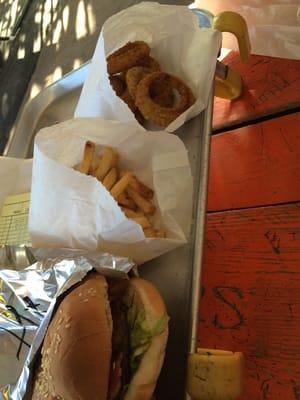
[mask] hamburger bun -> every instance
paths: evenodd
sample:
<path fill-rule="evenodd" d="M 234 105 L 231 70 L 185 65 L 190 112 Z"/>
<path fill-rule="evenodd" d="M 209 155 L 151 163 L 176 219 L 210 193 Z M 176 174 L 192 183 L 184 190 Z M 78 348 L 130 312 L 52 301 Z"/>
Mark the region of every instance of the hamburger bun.
<path fill-rule="evenodd" d="M 166 326 L 164 330 L 158 335 L 153 337 L 150 345 L 148 349 L 145 353 L 141 361 L 139 368 L 133 377 L 129 385 L 128 390 L 125 396 L 124 400 L 140 400 L 151 399 L 153 393 L 163 364 L 168 336 L 168 326 Z M 147 281 L 139 278 L 130 279 L 130 287 L 127 294 L 127 301 L 130 301 L 137 305 L 138 308 L 144 312 L 146 325 L 151 329 L 155 329 L 157 323 L 166 313 L 165 305 L 159 293 L 155 287 Z"/>
<path fill-rule="evenodd" d="M 41 367 L 35 381 L 32 400 L 42 400 L 50 398 L 67 400 L 84 399 L 107 399 L 111 353 L 112 322 L 107 294 L 107 283 L 104 277 L 96 273 L 92 273 L 65 296 L 58 307 L 50 323 L 43 343 Z"/>
<path fill-rule="evenodd" d="M 84 280 L 70 289 L 60 302 L 54 314 L 47 330 L 41 352 L 41 359 L 36 371 L 34 379 L 32 400 L 111 400 L 115 399 L 136 400 L 151 400 L 163 362 L 168 335 L 168 329 L 166 309 L 163 301 L 157 290 L 147 281 L 138 278 L 130 279 L 122 296 L 122 302 L 128 311 L 128 330 L 129 334 L 131 375 L 129 384 L 118 383 L 118 395 L 112 394 L 111 385 L 111 378 L 114 364 L 113 359 L 114 349 L 113 328 L 117 329 L 118 323 L 114 324 L 114 313 L 110 303 L 110 282 L 94 271 L 86 276 Z M 123 328 L 120 333 L 123 337 Z"/>

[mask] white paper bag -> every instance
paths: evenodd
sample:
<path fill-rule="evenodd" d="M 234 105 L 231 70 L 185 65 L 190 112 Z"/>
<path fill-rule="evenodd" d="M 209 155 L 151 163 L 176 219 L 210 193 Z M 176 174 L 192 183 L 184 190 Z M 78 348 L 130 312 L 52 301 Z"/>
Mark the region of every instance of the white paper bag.
<path fill-rule="evenodd" d="M 186 243 L 191 223 L 192 197 L 192 177 L 186 149 L 180 139 L 174 135 L 163 132 L 148 133 L 134 122 L 123 123 L 95 118 L 74 119 L 41 130 L 35 140 L 29 228 L 33 246 L 38 247 L 63 247 L 93 250 L 99 249 L 130 257 L 139 264 Z M 108 191 L 96 178 L 82 174 L 71 168 L 81 160 L 86 140 L 92 140 L 98 145 L 115 147 L 120 155 L 119 167 L 132 170 L 140 180 L 155 190 L 156 223 L 167 230 L 167 239 L 147 239 L 139 225 L 127 218 Z"/>
<path fill-rule="evenodd" d="M 295 0 L 200 0 L 196 0 L 192 6 L 206 9 L 210 11 L 215 15 L 223 11 L 234 11 L 241 14 L 246 20 L 248 25 L 251 45 L 253 54 L 254 54 L 293 59 L 300 59 L 300 2 Z M 224 33 L 222 45 L 227 48 L 237 50 L 237 42 L 233 35 Z"/>
<path fill-rule="evenodd" d="M 171 73 L 178 76 L 190 86 L 196 98 L 196 102 L 165 129 L 169 132 L 173 132 L 187 121 L 198 114 L 206 107 L 214 75 L 217 55 L 221 42 L 221 34 L 211 29 L 199 28 L 197 17 L 185 6 L 171 6 L 148 2 L 143 2 L 116 14 L 107 20 L 103 26 L 92 61 L 88 76 L 85 82 L 75 113 L 75 117 L 94 117 L 99 116 L 103 118 L 125 122 L 133 121 L 137 123 L 133 114 L 128 107 L 115 93 L 111 87 L 108 77 L 106 61 L 106 56 L 110 54 L 130 41 L 142 40 L 149 44 L 152 56 L 158 60 L 163 71 Z"/>

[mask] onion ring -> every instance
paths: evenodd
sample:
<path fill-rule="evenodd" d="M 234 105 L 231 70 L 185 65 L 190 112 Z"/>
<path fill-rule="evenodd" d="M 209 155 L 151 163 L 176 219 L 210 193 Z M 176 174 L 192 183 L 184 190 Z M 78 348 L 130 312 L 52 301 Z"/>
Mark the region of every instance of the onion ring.
<path fill-rule="evenodd" d="M 150 56 L 143 60 L 143 65 L 146 67 L 150 68 L 153 72 L 162 70 L 161 69 L 160 66 L 157 60 Z"/>
<path fill-rule="evenodd" d="M 143 125 L 145 121 L 144 122 L 144 118 L 143 116 L 139 110 L 140 109 L 136 109 L 135 114 L 134 112 L 136 120 L 138 121 L 140 125 Z"/>
<path fill-rule="evenodd" d="M 192 105 L 195 101 L 194 96 L 190 89 L 182 80 L 175 76 L 164 72 L 154 72 L 144 77 L 139 83 L 137 89 L 135 102 L 145 119 L 149 120 L 163 127 L 167 126 Z M 151 98 L 151 88 L 155 82 L 160 80 L 167 81 L 174 90 L 178 91 L 180 98 L 179 104 L 178 104 L 173 107 L 163 107 Z"/>
<path fill-rule="evenodd" d="M 128 106 L 132 112 L 135 112 L 137 108 L 135 104 L 135 103 L 134 99 L 130 96 L 128 89 L 128 87 L 123 94 L 119 96 Z"/>
<path fill-rule="evenodd" d="M 124 80 L 120 77 L 115 75 L 109 77 L 110 83 L 113 89 L 117 95 L 118 96 L 120 97 L 126 90 L 126 84 Z"/>
<path fill-rule="evenodd" d="M 113 75 L 109 77 L 109 78 L 111 85 L 117 96 L 121 98 L 128 106 L 132 112 L 135 112 L 137 108 L 135 105 L 135 101 L 134 100 L 131 96 L 126 85 L 126 84 L 125 80 L 120 76 L 122 75 Z"/>
<path fill-rule="evenodd" d="M 144 59 L 145 64 L 147 64 L 147 66 L 138 66 L 130 68 L 126 73 L 126 83 L 129 90 L 130 95 L 135 99 L 136 92 L 137 86 L 141 79 L 146 76 L 146 75 L 156 71 L 160 71 L 160 67 L 158 62 L 153 58 L 150 56 L 146 59 Z"/>
<path fill-rule="evenodd" d="M 133 42 L 129 42 L 125 45 L 107 57 L 107 69 L 109 74 L 113 74 L 121 72 L 129 69 L 135 66 L 143 64 L 145 58 L 149 57 L 150 48 L 145 42 L 141 41 L 137 41 Z"/>
<path fill-rule="evenodd" d="M 150 96 L 153 100 L 156 103 L 163 107 L 173 107 L 175 98 L 174 96 L 173 89 L 170 83 L 166 80 L 162 78 L 158 78 L 151 84 L 150 89 Z"/>
<path fill-rule="evenodd" d="M 145 76 L 153 72 L 150 68 L 140 66 L 136 66 L 128 70 L 126 74 L 126 82 L 130 95 L 134 100 L 136 96 L 136 92 L 138 84 Z"/>

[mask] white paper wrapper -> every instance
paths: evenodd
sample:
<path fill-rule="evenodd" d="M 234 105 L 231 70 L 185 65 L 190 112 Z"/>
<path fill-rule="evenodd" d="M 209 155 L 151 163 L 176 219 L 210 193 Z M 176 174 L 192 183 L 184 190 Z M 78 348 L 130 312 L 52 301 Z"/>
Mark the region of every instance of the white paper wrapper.
<path fill-rule="evenodd" d="M 36 137 L 34 154 L 32 188 L 29 223 L 29 230 L 33 245 L 37 247 L 63 247 L 93 250 L 97 249 L 132 258 L 139 264 L 165 253 L 185 243 L 190 232 L 192 204 L 192 177 L 186 149 L 179 137 L 163 132 L 147 133 L 135 123 L 123 123 L 92 118 L 70 120 L 43 130 Z M 155 190 L 155 202 L 157 209 L 154 223 L 167 230 L 167 239 L 146 239 L 140 226 L 126 217 L 111 195 L 96 178 L 75 172 L 71 167 L 81 160 L 86 140 L 91 140 L 97 144 L 116 148 L 120 156 L 120 167 L 132 170 L 140 180 Z"/>
<path fill-rule="evenodd" d="M 192 6 L 203 8 L 208 10 L 215 14 L 228 10 L 240 13 L 246 20 L 248 25 L 252 50 L 253 55 L 254 54 L 293 59 L 300 59 L 300 1 L 290 0 L 196 0 Z M 237 42 L 233 35 L 224 33 L 222 45 L 227 48 L 237 50 Z"/>
<path fill-rule="evenodd" d="M 116 14 L 107 20 L 103 26 L 92 61 L 88 76 L 85 82 L 75 113 L 75 117 L 99 116 L 105 119 L 116 120 L 124 122 L 133 121 L 137 123 L 133 114 L 122 100 L 116 96 L 109 82 L 106 63 L 106 56 L 130 41 L 142 40 L 149 44 L 152 56 L 158 60 L 163 71 L 177 75 L 189 85 L 197 99 L 195 104 L 182 114 L 165 129 L 169 132 L 173 132 L 187 121 L 198 114 L 206 107 L 214 75 L 217 55 L 221 42 L 221 34 L 211 29 L 199 28 L 197 18 L 186 6 L 171 6 L 148 2 L 143 2 Z"/>
<path fill-rule="evenodd" d="M 30 191 L 31 183 L 32 160 L 26 159 L 20 159 L 4 157 L 0 157 L 0 211 L 6 197 L 10 195 L 24 193 Z"/>

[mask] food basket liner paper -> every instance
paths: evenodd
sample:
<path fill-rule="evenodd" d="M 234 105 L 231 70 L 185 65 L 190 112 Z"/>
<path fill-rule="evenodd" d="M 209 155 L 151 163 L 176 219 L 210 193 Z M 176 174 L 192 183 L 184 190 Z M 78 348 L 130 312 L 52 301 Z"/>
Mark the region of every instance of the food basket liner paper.
<path fill-rule="evenodd" d="M 29 222 L 29 232 L 34 247 L 63 247 L 105 251 L 132 258 L 139 264 L 163 254 L 187 242 L 191 225 L 193 190 L 192 176 L 187 152 L 183 143 L 177 136 L 163 132 L 147 132 L 133 122 L 123 123 L 95 118 L 81 118 L 67 121 L 40 131 L 35 140 L 32 187 Z M 110 146 L 118 150 L 120 167 L 132 170 L 139 179 L 155 191 L 154 203 L 157 209 L 154 222 L 167 231 L 167 239 L 146 239 L 141 226 L 127 218 L 112 196 L 96 178 L 82 174 L 71 168 L 82 159 L 84 146 L 87 139 L 95 142 L 101 151 L 101 146 Z"/>
<path fill-rule="evenodd" d="M 215 70 L 217 56 L 221 43 L 221 33 L 215 30 L 204 28 L 199 28 L 197 17 L 185 6 L 163 5 L 152 2 L 143 2 L 126 9 L 112 16 L 104 23 L 94 54 L 88 75 L 83 88 L 75 113 L 76 117 L 98 116 L 106 119 L 117 120 L 124 122 L 133 121 L 137 123 L 133 114 L 126 105 L 115 93 L 111 87 L 107 71 L 106 56 L 113 52 L 130 41 L 142 40 L 149 44 L 152 56 L 158 60 L 163 71 L 176 75 L 188 84 L 196 98 L 196 102 L 165 129 L 172 133 L 187 121 L 197 115 L 207 106 Z"/>
<path fill-rule="evenodd" d="M 110 277 L 124 277 L 135 265 L 130 259 L 111 255 L 107 253 L 82 251 L 82 250 L 29 248 L 24 246 L 0 246 L 0 399 L 7 400 L 21 400 L 28 389 L 30 374 L 34 358 L 42 343 L 49 322 L 58 297 L 69 288 L 80 281 L 90 270 L 94 269 Z M 30 395 L 24 398 L 31 399 Z"/>

